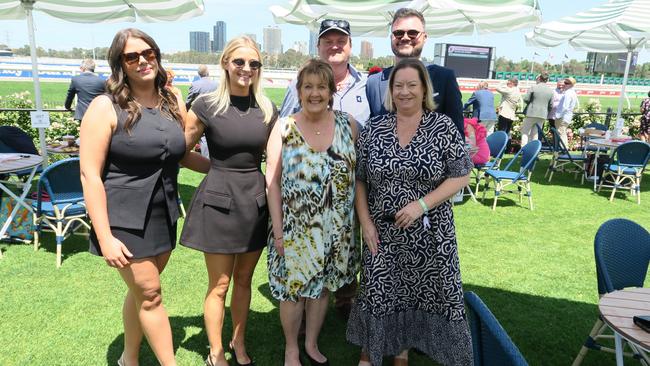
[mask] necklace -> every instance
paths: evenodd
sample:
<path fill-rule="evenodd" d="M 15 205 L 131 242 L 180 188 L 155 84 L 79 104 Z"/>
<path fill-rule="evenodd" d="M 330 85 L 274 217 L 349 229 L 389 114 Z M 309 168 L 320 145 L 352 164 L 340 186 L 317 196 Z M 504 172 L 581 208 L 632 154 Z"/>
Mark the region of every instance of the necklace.
<path fill-rule="evenodd" d="M 232 102 L 232 98 L 230 105 L 234 107 L 234 109 L 238 115 L 242 118 L 248 115 L 250 112 L 252 108 L 251 109 L 252 101 L 252 94 L 249 94 L 248 97 L 248 103 L 247 105 L 248 107 L 244 113 L 242 113 L 239 107 Z"/>

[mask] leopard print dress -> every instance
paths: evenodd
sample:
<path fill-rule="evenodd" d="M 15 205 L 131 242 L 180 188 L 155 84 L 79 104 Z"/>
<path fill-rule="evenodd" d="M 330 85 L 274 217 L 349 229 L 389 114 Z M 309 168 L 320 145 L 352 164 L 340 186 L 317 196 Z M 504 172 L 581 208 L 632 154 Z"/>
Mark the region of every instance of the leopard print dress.
<path fill-rule="evenodd" d="M 268 254 L 269 283 L 273 297 L 282 301 L 298 301 L 300 297 L 319 298 L 324 288 L 334 291 L 354 280 L 359 268 L 360 252 L 353 235 L 353 205 L 355 181 L 356 156 L 350 123 L 346 113 L 335 111 L 335 131 L 332 145 L 325 151 L 316 151 L 309 146 L 301 134 L 292 115 L 279 120 L 282 137 L 282 167 L 281 186 L 285 256 L 280 256 L 275 249 L 272 236 L 269 237 Z"/>

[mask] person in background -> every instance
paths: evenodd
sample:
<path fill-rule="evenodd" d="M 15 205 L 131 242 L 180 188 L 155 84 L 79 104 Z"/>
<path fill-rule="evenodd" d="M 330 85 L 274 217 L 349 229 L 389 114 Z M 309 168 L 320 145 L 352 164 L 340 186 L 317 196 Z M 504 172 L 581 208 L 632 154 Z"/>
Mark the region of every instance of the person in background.
<path fill-rule="evenodd" d="M 640 109 L 641 114 L 640 121 L 640 131 L 639 136 L 642 141 L 650 141 L 650 92 L 648 92 L 648 98 L 643 98 L 645 99 L 641 102 Z"/>
<path fill-rule="evenodd" d="M 465 141 L 469 146 L 471 159 L 473 164 L 485 164 L 490 158 L 490 150 L 486 140 L 487 132 L 484 126 L 478 122 L 476 118 L 464 118 L 465 126 Z"/>
<path fill-rule="evenodd" d="M 267 173 L 268 201 L 272 224 L 272 230 L 268 246 L 268 268 L 270 289 L 273 297 L 280 301 L 280 317 L 285 338 L 284 366 L 300 366 L 298 336 L 303 310 L 306 314 L 304 349 L 311 365 L 329 365 L 329 360 L 319 351 L 318 338 L 327 311 L 329 294 L 354 281 L 358 273 L 360 254 L 353 232 L 354 220 L 354 196 L 356 157 L 354 145 L 357 133 L 357 123 L 349 114 L 332 108 L 335 99 L 336 87 L 332 68 L 325 61 L 312 59 L 305 64 L 298 73 L 296 86 L 302 109 L 297 113 L 280 119 L 273 129 L 267 148 Z"/>
<path fill-rule="evenodd" d="M 189 152 L 195 145 L 201 135 L 205 133 L 210 153 L 210 163 L 207 175 L 194 193 L 180 239 L 181 245 L 202 251 L 207 268 L 208 287 L 204 302 L 204 319 L 210 350 L 205 362 L 206 366 L 227 366 L 222 340 L 226 298 L 232 278 L 233 286 L 230 308 L 232 320 L 232 337 L 228 344 L 228 348 L 236 365 L 255 365 L 247 350 L 245 337 L 252 292 L 251 284 L 254 271 L 266 242 L 268 227 L 268 213 L 264 174 L 261 169 L 262 159 L 269 135 L 277 117 L 277 112 L 271 100 L 264 95 L 262 84 L 262 56 L 253 40 L 244 35 L 228 41 L 219 61 L 221 68 L 221 81 L 217 90 L 200 96 L 194 101 L 186 119 L 185 146 Z"/>
<path fill-rule="evenodd" d="M 72 77 L 64 105 L 67 110 L 71 110 L 73 101 L 76 94 L 77 100 L 73 119 L 77 121 L 81 121 L 88 107 L 93 99 L 105 92 L 105 81 L 96 74 L 94 72 L 96 66 L 94 60 L 90 59 L 84 59 L 80 67 L 81 72 L 79 75 Z"/>
<path fill-rule="evenodd" d="M 194 100 L 200 95 L 212 92 L 217 90 L 219 84 L 213 80 L 209 76 L 209 70 L 207 66 L 203 64 L 198 66 L 197 72 L 200 78 L 198 80 L 194 80 L 191 84 L 186 101 L 186 109 L 189 111 Z"/>
<path fill-rule="evenodd" d="M 523 98 L 524 102 L 528 104 L 525 109 L 525 117 L 521 129 L 521 147 L 525 146 L 529 140 L 533 140 L 538 138 L 538 133 L 537 126 L 542 127 L 552 107 L 553 91 L 545 84 L 548 80 L 548 74 L 545 71 L 536 77 L 536 84 L 529 89 Z"/>
<path fill-rule="evenodd" d="M 496 123 L 497 117 L 494 105 L 494 95 L 488 88 L 489 84 L 485 81 L 482 81 L 477 84 L 475 92 L 470 97 L 463 107 L 464 110 L 467 110 L 469 106 L 472 106 L 472 117 L 477 119 L 480 123 L 484 125 L 487 130 L 492 130 Z"/>
<path fill-rule="evenodd" d="M 574 87 L 577 81 L 572 77 L 564 79 L 563 93 L 557 108 L 555 116 L 555 127 L 557 130 L 564 145 L 569 149 L 569 146 L 567 132 L 569 125 L 572 123 L 573 113 L 578 104 L 578 99 Z"/>
<path fill-rule="evenodd" d="M 107 82 L 107 94 L 95 98 L 91 103 L 81 125 L 80 168 L 85 201 L 92 224 L 90 236 L 90 252 L 103 257 L 107 265 L 116 268 L 128 288 L 122 309 L 124 332 L 124 350 L 118 361 L 119 366 L 137 365 L 143 334 L 161 366 L 176 365 L 170 324 L 163 304 L 160 277 L 176 244 L 176 222 L 179 216 L 177 200 L 178 188 L 177 178 L 179 162 L 198 171 L 208 162 L 196 154 L 185 155 L 182 118 L 178 106 L 183 102 L 165 88 L 167 75 L 161 64 L 161 52 L 155 41 L 147 33 L 131 28 L 117 32 L 108 51 L 108 61 L 112 72 Z"/>
<path fill-rule="evenodd" d="M 391 33 L 390 37 L 391 47 L 396 63 L 405 58 L 420 58 L 424 46 L 428 37 L 425 28 L 425 18 L 419 11 L 409 8 L 401 8 L 396 11 L 391 22 Z M 445 114 L 451 118 L 457 129 L 459 138 L 463 137 L 463 111 L 462 97 L 454 71 L 437 65 L 432 64 L 426 66 L 428 74 L 434 90 L 433 98 L 436 105 L 436 111 Z M 387 67 L 382 72 L 369 76 L 366 86 L 366 91 L 370 108 L 370 117 L 387 113 L 384 104 L 388 87 L 388 82 L 392 67 Z"/>
<path fill-rule="evenodd" d="M 548 115 L 548 120 L 551 126 L 554 126 L 554 117 L 557 110 L 557 108 L 561 99 L 564 88 L 564 80 L 562 79 L 557 81 L 555 90 L 554 88 L 553 91 L 552 106 L 551 110 Z"/>
<path fill-rule="evenodd" d="M 523 103 L 521 95 L 518 86 L 518 78 L 512 78 L 507 81 L 505 86 L 502 85 L 496 88 L 496 91 L 501 94 L 501 101 L 499 107 L 498 120 L 499 130 L 503 127 L 512 126 L 513 121 L 517 118 L 516 113 L 517 111 Z M 488 135 L 492 133 L 494 129 L 488 128 L 487 131 Z"/>
<path fill-rule="evenodd" d="M 177 87 L 173 85 L 173 81 L 175 77 L 175 74 L 171 68 L 166 69 L 167 77 L 167 81 L 166 88 L 172 92 L 178 99 L 182 100 L 182 94 L 181 90 Z M 182 107 L 182 111 L 186 111 L 186 109 Z"/>
<path fill-rule="evenodd" d="M 468 184 L 472 164 L 463 140 L 450 117 L 435 111 L 431 83 L 424 66 L 418 59 L 408 58 L 399 61 L 390 75 L 386 107 L 389 113 L 372 118 L 361 132 L 357 144 L 357 160 L 355 205 L 366 244 L 363 248 L 360 290 L 351 312 L 347 332 L 348 341 L 362 348 L 359 366 L 381 365 L 383 356 L 394 356 L 393 366 L 408 365 L 408 350 L 415 347 L 441 365 L 472 365 L 472 344 L 466 319 L 452 207 L 449 198 Z"/>
<path fill-rule="evenodd" d="M 321 22 L 317 46 L 320 59 L 326 62 L 333 70 L 336 89 L 333 102 L 332 109 L 345 112 L 352 116 L 362 127 L 369 117 L 370 112 L 366 94 L 366 76 L 358 72 L 349 62 L 352 50 L 352 43 L 348 21 L 326 19 Z M 356 277 L 352 282 L 343 286 L 334 293 L 335 300 L 334 305 L 339 315 L 347 320 L 357 289 Z M 280 117 L 285 117 L 301 111 L 301 103 L 296 86 L 297 82 L 295 79 L 288 88 L 280 112 Z"/>

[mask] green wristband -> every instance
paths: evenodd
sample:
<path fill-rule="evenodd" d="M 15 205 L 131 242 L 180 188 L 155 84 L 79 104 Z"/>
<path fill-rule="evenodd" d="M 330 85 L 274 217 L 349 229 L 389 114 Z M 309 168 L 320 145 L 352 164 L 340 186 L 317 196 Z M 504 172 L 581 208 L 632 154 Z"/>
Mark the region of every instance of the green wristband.
<path fill-rule="evenodd" d="M 422 198 L 418 199 L 418 202 L 423 210 L 423 213 L 426 213 L 428 210 L 428 208 L 426 204 Z"/>

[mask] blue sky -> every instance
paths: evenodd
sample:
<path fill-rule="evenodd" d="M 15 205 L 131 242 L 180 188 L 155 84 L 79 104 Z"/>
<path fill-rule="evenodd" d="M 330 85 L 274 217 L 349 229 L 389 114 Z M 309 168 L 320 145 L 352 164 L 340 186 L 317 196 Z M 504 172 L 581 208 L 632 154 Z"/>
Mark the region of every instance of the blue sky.
<path fill-rule="evenodd" d="M 34 11 L 37 44 L 43 48 L 68 49 L 75 47 L 87 48 L 108 46 L 117 30 L 127 27 L 136 27 L 145 31 L 155 38 L 164 52 L 189 50 L 189 31 L 208 31 L 212 33 L 212 27 L 217 20 L 227 21 L 227 39 L 243 33 L 255 33 L 259 43 L 262 39 L 262 28 L 268 25 L 275 25 L 268 7 L 274 4 L 288 4 L 287 0 L 234 0 L 226 7 L 223 0 L 204 0 L 206 10 L 204 15 L 184 21 L 169 23 L 119 23 L 90 25 L 65 22 Z M 492 46 L 496 47 L 496 54 L 517 61 L 523 58 L 533 58 L 539 62 L 547 60 L 552 63 L 559 63 L 566 53 L 571 58 L 585 60 L 586 53 L 573 50 L 568 46 L 546 49 L 526 47 L 524 37 L 528 29 L 513 32 L 489 35 L 462 36 L 438 38 L 429 38 L 423 56 L 433 57 L 434 43 L 440 42 Z M 606 0 L 583 0 L 577 1 L 555 0 L 541 0 L 540 5 L 544 21 L 554 20 L 597 5 Z M 5 43 L 12 47 L 20 47 L 28 43 L 26 21 L 0 21 L 0 43 Z M 309 33 L 304 26 L 281 24 L 284 49 L 288 49 L 297 41 L 308 41 Z M 364 39 L 373 43 L 375 56 L 391 55 L 390 47 L 387 38 L 369 38 L 355 37 L 353 41 L 353 53 L 358 55 L 360 48 L 360 41 Z M 640 53 L 639 62 L 650 62 L 647 50 Z"/>

